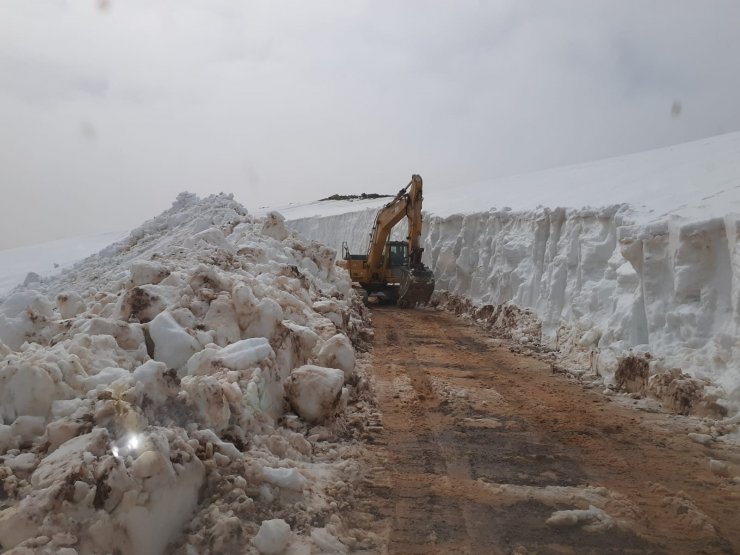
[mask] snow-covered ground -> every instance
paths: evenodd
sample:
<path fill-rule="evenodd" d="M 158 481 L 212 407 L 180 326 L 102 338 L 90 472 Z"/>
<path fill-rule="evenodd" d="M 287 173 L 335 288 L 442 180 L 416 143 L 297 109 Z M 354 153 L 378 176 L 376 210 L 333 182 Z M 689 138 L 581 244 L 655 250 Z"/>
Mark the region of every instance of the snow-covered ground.
<path fill-rule="evenodd" d="M 11 289 L 25 280 L 28 274 L 32 272 L 42 277 L 47 277 L 63 269 L 69 268 L 76 262 L 126 237 L 129 232 L 114 232 L 102 234 L 67 238 L 39 244 L 15 248 L 0 250 L 0 299 Z"/>
<path fill-rule="evenodd" d="M 574 362 L 612 379 L 619 359 L 630 353 L 650 353 L 652 372 L 678 367 L 693 376 L 713 382 L 707 392 L 718 395 L 732 413 L 740 409 L 740 199 L 740 133 L 732 133 L 676 146 L 592 163 L 442 190 L 429 180 L 425 184 L 425 219 L 423 235 L 426 262 L 434 270 L 437 288 L 469 298 L 479 305 L 510 303 L 533 311 L 542 323 L 542 338 L 518 337 L 523 342 L 538 340 L 561 351 Z M 384 200 L 351 203 L 316 203 L 283 207 L 290 228 L 337 249 L 347 240 L 353 252 L 365 252 L 375 212 Z"/>
<path fill-rule="evenodd" d="M 347 274 L 334 266 L 335 251 L 292 235 L 277 214 L 255 219 L 228 195 L 199 199 L 183 192 L 170 209 L 132 232 L 128 237 L 58 274 L 14 289 L 0 305 L 0 549 L 19 553 L 120 553 L 124 554 L 195 553 L 340 553 L 370 547 L 373 538 L 347 529 L 342 519 L 362 476 L 359 445 L 339 440 L 334 430 L 348 431 L 345 408 L 362 394 L 363 381 L 352 344 L 365 333 L 364 309 L 352 292 Z"/>

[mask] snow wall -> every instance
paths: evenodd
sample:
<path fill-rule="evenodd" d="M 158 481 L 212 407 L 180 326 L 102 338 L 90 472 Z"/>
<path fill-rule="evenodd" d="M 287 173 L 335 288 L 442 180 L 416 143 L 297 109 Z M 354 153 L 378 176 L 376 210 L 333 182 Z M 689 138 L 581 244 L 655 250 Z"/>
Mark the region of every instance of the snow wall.
<path fill-rule="evenodd" d="M 533 310 L 542 322 L 542 342 L 558 349 L 572 361 L 587 365 L 610 380 L 620 357 L 630 353 L 651 353 L 655 370 L 675 367 L 720 386 L 732 413 L 740 408 L 740 254 L 738 217 L 726 217 L 688 223 L 676 217 L 649 224 L 635 224 L 632 211 L 626 204 L 600 209 L 538 209 L 530 211 L 497 210 L 444 217 L 426 216 L 422 235 L 425 261 L 434 271 L 438 289 L 467 297 L 477 304 L 512 304 Z M 339 249 L 345 240 L 355 254 L 365 252 L 376 209 L 330 216 L 289 220 L 288 226 L 309 238 Z M 406 230 L 400 229 L 395 234 L 403 238 Z"/>

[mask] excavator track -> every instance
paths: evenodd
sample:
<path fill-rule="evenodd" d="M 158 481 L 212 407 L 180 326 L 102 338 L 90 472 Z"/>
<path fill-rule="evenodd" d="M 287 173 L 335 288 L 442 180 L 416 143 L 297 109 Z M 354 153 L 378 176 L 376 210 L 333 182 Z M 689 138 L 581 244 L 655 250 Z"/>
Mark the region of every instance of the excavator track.
<path fill-rule="evenodd" d="M 412 308 L 419 304 L 425 304 L 429 301 L 434 290 L 435 283 L 433 273 L 425 267 L 412 269 L 408 268 L 403 269 L 398 295 L 397 305 L 401 308 Z"/>

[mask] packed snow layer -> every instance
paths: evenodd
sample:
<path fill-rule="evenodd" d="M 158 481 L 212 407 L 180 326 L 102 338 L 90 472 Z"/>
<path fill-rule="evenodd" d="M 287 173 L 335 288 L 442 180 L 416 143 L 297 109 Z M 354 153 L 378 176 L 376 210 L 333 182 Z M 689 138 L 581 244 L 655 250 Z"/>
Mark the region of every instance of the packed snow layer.
<path fill-rule="evenodd" d="M 0 551 L 16 547 L 22 552 L 51 553 L 55 552 L 145 554 L 173 553 L 272 552 L 297 541 L 309 551 L 322 543 L 320 527 L 314 543 L 311 522 L 319 513 L 336 524 L 332 530 L 341 537 L 341 516 L 328 491 L 360 479 L 354 448 L 334 444 L 330 450 L 315 445 L 306 437 L 332 437 L 326 426 L 341 412 L 352 389 L 344 379 L 353 376 L 355 360 L 350 338 L 363 332 L 362 307 L 352 294 L 348 275 L 334 264 L 335 251 L 291 234 L 278 214 L 255 219 L 229 196 L 220 195 L 202 199 L 182 193 L 170 209 L 132 232 L 129 237 L 53 277 L 40 279 L 14 289 L 0 305 Z M 304 369 L 320 366 L 330 379 L 329 402 L 323 397 L 311 405 L 310 424 L 290 412 L 283 383 L 290 384 L 290 393 L 310 404 L 313 392 L 300 391 Z M 300 524 L 300 534 L 289 533 L 269 517 L 272 513 Z"/>
<path fill-rule="evenodd" d="M 424 260 L 435 272 L 436 288 L 467 297 L 480 305 L 510 303 L 533 311 L 542 323 L 541 338 L 520 337 L 521 341 L 540 340 L 610 379 L 620 358 L 631 352 L 652 354 L 652 371 L 677 367 L 720 387 L 718 393 L 733 412 L 740 408 L 740 215 L 736 210 L 740 207 L 740 132 L 662 150 L 507 181 L 507 188 L 496 187 L 499 206 L 522 194 L 520 205 L 548 203 L 550 208 L 476 210 L 493 196 L 486 189 L 466 189 L 468 195 L 450 199 L 442 214 L 465 204 L 467 214 L 436 215 L 435 191 L 425 191 L 426 214 L 423 229 Z M 353 253 L 365 253 L 376 209 L 288 221 L 291 229 L 338 249 L 345 240 Z M 604 206 L 600 208 L 563 208 L 574 203 Z M 400 225 L 395 238 L 403 238 L 406 232 Z"/>

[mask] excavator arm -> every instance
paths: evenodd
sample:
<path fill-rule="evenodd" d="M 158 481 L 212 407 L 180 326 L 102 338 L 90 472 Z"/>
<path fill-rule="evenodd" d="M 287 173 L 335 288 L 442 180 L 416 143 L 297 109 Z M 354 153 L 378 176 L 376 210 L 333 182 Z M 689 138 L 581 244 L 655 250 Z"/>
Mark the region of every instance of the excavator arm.
<path fill-rule="evenodd" d="M 421 207 L 423 198 L 422 193 L 422 178 L 418 175 L 413 175 L 410 183 L 398 193 L 396 197 L 378 212 L 372 232 L 368 248 L 368 266 L 371 272 L 377 273 L 381 268 L 382 264 L 384 248 L 389 238 L 393 227 L 406 216 L 408 220 L 408 234 L 409 254 L 412 262 L 420 263 L 421 254 L 420 241 L 422 221 Z"/>

